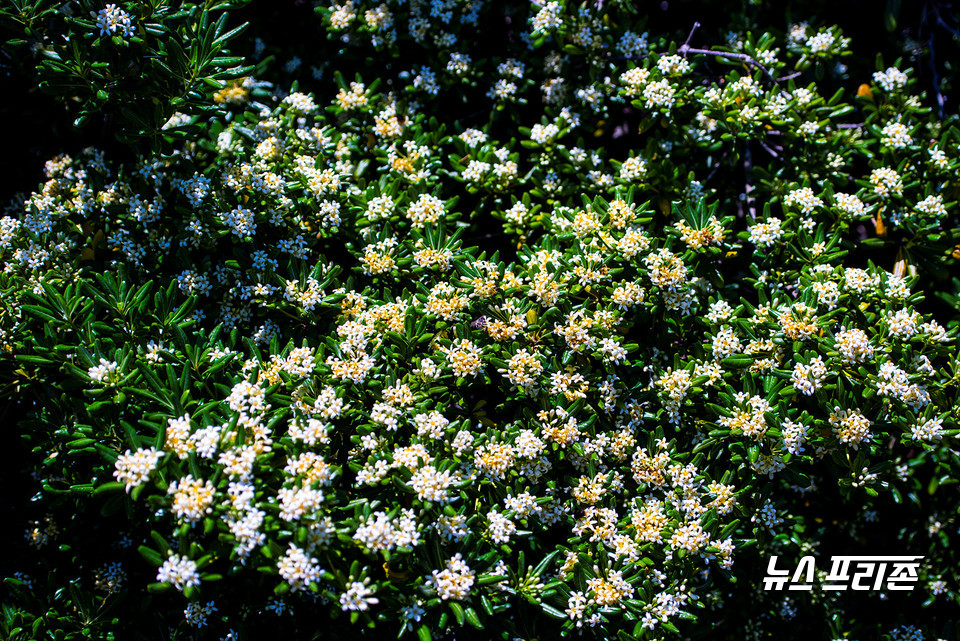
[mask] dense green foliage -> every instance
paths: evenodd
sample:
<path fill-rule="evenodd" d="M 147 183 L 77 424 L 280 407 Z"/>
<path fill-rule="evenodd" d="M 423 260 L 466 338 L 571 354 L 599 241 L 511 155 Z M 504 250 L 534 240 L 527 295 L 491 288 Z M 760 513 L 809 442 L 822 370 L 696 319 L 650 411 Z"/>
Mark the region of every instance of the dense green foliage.
<path fill-rule="evenodd" d="M 922 76 L 895 48 L 904 34 L 927 36 L 920 59 L 936 50 L 928 23 L 953 47 L 950 17 L 934 2 L 916 34 L 899 22 L 895 3 L 880 13 L 891 33 L 880 54 L 858 55 L 857 41 L 822 14 L 749 5 L 724 16 L 695 13 L 680 32 L 630 3 L 502 5 L 454 0 L 321 3 L 287 33 L 253 4 L 14 2 L 0 14 L 9 73 L 67 106 L 63 118 L 98 145 L 54 154 L 32 194 L 16 198 L 0 219 L 0 397 L 12 433 L 5 468 L 10 479 L 2 632 L 9 639 L 260 639 L 268 634 L 295 638 L 764 638 L 803 630 L 815 639 L 956 639 L 960 364 L 957 364 L 960 130 L 949 111 L 950 68 Z M 830 592 L 819 589 L 832 554 L 911 554 L 925 556 L 915 591 Z M 814 591 L 767 591 L 762 588 L 770 555 L 794 569 L 803 556 L 817 557 Z M 322 35 L 322 46 L 305 46 L 300 31 Z M 42 62 L 12 62 L 31 49 Z"/>

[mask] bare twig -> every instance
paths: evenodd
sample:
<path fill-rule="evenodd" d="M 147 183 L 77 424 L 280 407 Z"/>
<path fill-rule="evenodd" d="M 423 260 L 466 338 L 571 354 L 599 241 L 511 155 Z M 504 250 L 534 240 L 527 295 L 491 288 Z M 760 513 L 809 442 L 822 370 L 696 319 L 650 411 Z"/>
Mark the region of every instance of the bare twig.
<path fill-rule="evenodd" d="M 802 72 L 798 71 L 791 74 L 784 76 L 781 77 L 776 80 L 779 82 L 784 82 L 802 75 Z"/>
<path fill-rule="evenodd" d="M 678 53 L 685 57 L 689 54 L 693 54 L 710 55 L 725 58 L 739 60 L 760 69 L 765 76 L 770 80 L 780 93 L 791 99 L 792 95 L 787 91 L 778 85 L 778 79 L 764 66 L 749 55 L 731 52 L 704 49 L 692 48 L 685 44 L 678 49 Z M 639 56 L 610 56 L 607 60 L 625 60 L 636 61 L 643 60 L 651 56 L 656 54 L 652 53 Z M 794 74 L 785 79 L 795 77 Z"/>
<path fill-rule="evenodd" d="M 746 207 L 746 212 L 749 216 L 751 221 L 756 221 L 756 212 L 755 201 L 752 194 L 754 190 L 753 179 L 754 178 L 751 146 L 746 143 L 744 151 L 744 158 L 743 162 L 744 174 L 744 204 Z"/>
<path fill-rule="evenodd" d="M 686 40 L 680 49 L 688 48 L 690 42 L 696 30 L 701 26 L 700 23 L 695 21 L 690 31 Z"/>
<path fill-rule="evenodd" d="M 739 60 L 745 63 L 757 67 L 776 87 L 777 79 L 767 68 L 752 57 L 746 54 L 713 50 L 692 48 L 685 44 L 678 49 L 680 55 L 695 54 L 710 55 L 730 59 Z M 782 89 L 778 89 L 789 98 L 791 98 L 790 94 Z"/>
<path fill-rule="evenodd" d="M 935 14 L 937 24 L 949 32 L 954 37 L 960 37 L 960 31 L 955 27 L 950 26 L 943 18 L 938 6 L 935 2 L 929 5 Z M 924 5 L 924 19 L 926 17 L 927 5 Z"/>
<path fill-rule="evenodd" d="M 926 41 L 930 50 L 929 65 L 932 76 L 931 82 L 938 104 L 938 115 L 942 120 L 945 115 L 946 98 L 942 93 L 940 85 L 940 76 L 937 69 L 935 44 L 936 28 L 932 27 Z M 933 12 L 934 24 L 944 29 L 955 39 L 960 37 L 960 30 L 955 26 L 948 24 L 940 12 L 938 3 L 925 3 L 922 12 L 922 22 L 920 30 L 921 38 L 925 27 L 929 20 L 929 12 Z"/>
<path fill-rule="evenodd" d="M 942 120 L 945 116 L 945 108 L 946 100 L 941 90 L 939 74 L 937 70 L 935 49 L 934 42 L 934 35 L 932 31 L 928 37 L 928 45 L 930 53 L 929 60 L 929 65 L 932 75 L 932 83 L 938 105 L 938 117 Z"/>
<path fill-rule="evenodd" d="M 762 140 L 758 140 L 761 147 L 766 151 L 774 158 L 778 158 L 779 154 L 774 149 L 769 146 Z"/>
<path fill-rule="evenodd" d="M 719 170 L 723 163 L 728 157 L 728 152 L 724 151 L 720 158 L 717 161 L 709 174 L 704 181 L 704 184 L 709 184 L 712 179 L 716 174 Z"/>
<path fill-rule="evenodd" d="M 690 54 L 710 55 L 723 58 L 738 60 L 758 68 L 788 99 L 792 97 L 790 93 L 776 85 L 779 80 L 763 65 L 752 57 L 746 54 L 707 49 L 691 48 L 689 44 L 696 30 L 701 26 L 699 22 L 694 22 L 685 42 L 678 48 L 677 52 L 684 57 Z M 639 56 L 617 56 L 607 58 L 611 60 L 643 60 L 656 53 L 652 53 Z M 800 73 L 784 77 L 784 80 L 795 77 Z"/>

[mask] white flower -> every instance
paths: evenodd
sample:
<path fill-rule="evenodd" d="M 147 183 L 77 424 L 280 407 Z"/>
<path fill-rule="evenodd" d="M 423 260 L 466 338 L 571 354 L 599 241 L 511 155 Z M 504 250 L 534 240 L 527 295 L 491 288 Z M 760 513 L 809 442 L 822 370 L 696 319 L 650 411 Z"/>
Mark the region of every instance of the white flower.
<path fill-rule="evenodd" d="M 649 70 L 637 67 L 628 70 L 620 75 L 620 81 L 624 87 L 628 95 L 635 95 L 639 94 L 640 90 L 648 81 L 650 74 Z"/>
<path fill-rule="evenodd" d="M 809 186 L 792 191 L 785 197 L 785 205 L 797 207 L 804 214 L 811 214 L 814 210 L 823 206 L 823 200 L 817 197 Z"/>
<path fill-rule="evenodd" d="M 784 234 L 781 228 L 782 220 L 775 218 L 771 218 L 764 222 L 759 222 L 748 228 L 750 235 L 749 241 L 759 248 L 766 248 L 771 246 L 781 239 Z"/>
<path fill-rule="evenodd" d="M 902 195 L 903 186 L 901 178 L 895 170 L 885 167 L 876 169 L 871 172 L 870 180 L 874 187 L 875 191 L 880 197 L 886 198 L 892 195 Z"/>
<path fill-rule="evenodd" d="M 489 523 L 488 530 L 494 543 L 508 543 L 511 537 L 516 530 L 516 525 L 506 517 L 495 509 L 487 515 Z"/>
<path fill-rule="evenodd" d="M 858 217 L 864 215 L 865 209 L 863 202 L 857 196 L 843 193 L 835 193 L 835 207 L 840 210 L 842 214 L 852 217 Z"/>
<path fill-rule="evenodd" d="M 475 574 L 464 561 L 461 554 L 457 554 L 449 559 L 444 570 L 434 570 L 431 577 L 427 579 L 427 584 L 434 589 L 442 600 L 466 600 L 475 581 Z"/>
<path fill-rule="evenodd" d="M 649 108 L 663 107 L 668 109 L 674 106 L 675 100 L 676 89 L 668 80 L 664 79 L 659 81 L 651 83 L 644 88 L 643 96 Z"/>
<path fill-rule="evenodd" d="M 417 493 L 419 500 L 445 504 L 450 500 L 447 490 L 454 480 L 449 470 L 441 472 L 431 465 L 425 465 L 414 473 L 410 481 L 410 485 Z"/>
<path fill-rule="evenodd" d="M 804 365 L 798 362 L 795 366 L 792 377 L 793 386 L 798 391 L 809 396 L 822 387 L 823 380 L 827 375 L 827 370 L 822 358 L 819 356 L 810 361 L 809 365 Z"/>
<path fill-rule="evenodd" d="M 907 81 L 907 77 L 905 73 L 893 67 L 889 67 L 885 72 L 874 72 L 873 77 L 874 81 L 882 87 L 884 91 L 891 92 L 904 87 Z"/>
<path fill-rule="evenodd" d="M 542 145 L 552 141 L 559 133 L 559 128 L 553 123 L 546 125 L 537 124 L 532 127 L 530 136 L 533 141 Z"/>
<path fill-rule="evenodd" d="M 896 336 L 904 340 L 908 339 L 918 332 L 918 327 L 919 315 L 915 310 L 904 308 L 903 309 L 887 314 L 888 329 L 890 336 Z"/>
<path fill-rule="evenodd" d="M 942 420 L 938 418 L 934 418 L 921 421 L 910 428 L 913 439 L 927 441 L 936 441 L 942 439 L 943 431 Z"/>
<path fill-rule="evenodd" d="M 157 581 L 171 584 L 178 590 L 182 592 L 185 588 L 199 585 L 200 581 L 197 564 L 192 560 L 172 553 L 164 562 L 160 568 L 157 575 Z"/>
<path fill-rule="evenodd" d="M 472 148 L 481 144 L 487 140 L 487 134 L 479 130 L 473 129 L 467 129 L 458 137 L 465 142 L 467 146 Z"/>
<path fill-rule="evenodd" d="M 614 363 L 625 359 L 627 355 L 627 351 L 613 338 L 605 338 L 600 341 L 601 345 L 599 349 L 600 353 L 603 354 L 606 361 Z"/>
<path fill-rule="evenodd" d="M 130 15 L 124 10 L 119 8 L 114 4 L 110 4 L 96 13 L 90 12 L 96 20 L 96 25 L 100 30 L 100 36 L 109 36 L 116 33 L 124 38 L 129 37 L 135 34 Z"/>
<path fill-rule="evenodd" d="M 909 132 L 909 128 L 900 122 L 894 122 L 886 125 L 882 130 L 882 135 L 881 144 L 885 146 L 897 149 L 902 149 L 914 142 Z"/>
<path fill-rule="evenodd" d="M 673 76 L 682 75 L 689 72 L 690 68 L 689 62 L 680 56 L 676 55 L 667 55 L 659 58 L 657 62 L 657 66 L 660 72 L 665 76 Z"/>
<path fill-rule="evenodd" d="M 942 196 L 938 195 L 932 195 L 927 197 L 916 205 L 916 208 L 919 212 L 928 216 L 942 217 L 948 214 L 944 205 Z"/>
<path fill-rule="evenodd" d="M 354 581 L 349 584 L 345 593 L 340 596 L 339 600 L 342 611 L 364 611 L 368 610 L 370 605 L 376 604 L 380 601 L 373 596 L 374 590 L 367 586 L 365 582 Z"/>
<path fill-rule="evenodd" d="M 295 591 L 305 589 L 311 584 L 319 581 L 323 572 L 317 560 L 311 557 L 302 549 L 291 543 L 284 557 L 277 562 L 279 574 Z"/>
<path fill-rule="evenodd" d="M 303 115 L 311 114 L 317 110 L 317 106 L 311 96 L 298 92 L 294 92 L 289 95 L 283 100 L 283 104 L 289 108 L 293 112 Z"/>
<path fill-rule="evenodd" d="M 455 52 L 450 54 L 450 59 L 447 64 L 446 69 L 452 73 L 461 76 L 468 72 L 472 63 L 470 55 Z"/>
<path fill-rule="evenodd" d="M 647 170 L 646 162 L 641 157 L 637 156 L 626 159 L 621 166 L 619 176 L 622 180 L 631 181 L 636 181 L 643 177 Z"/>
<path fill-rule="evenodd" d="M 841 354 L 843 361 L 847 363 L 855 363 L 864 362 L 873 357 L 874 350 L 866 333 L 859 329 L 853 329 L 849 330 L 842 330 L 836 336 L 836 345 L 838 350 Z"/>
<path fill-rule="evenodd" d="M 145 359 L 155 363 L 161 361 L 161 356 L 160 352 L 164 347 L 162 343 L 158 344 L 154 341 L 150 340 L 146 346 L 146 350 Z"/>
<path fill-rule="evenodd" d="M 152 447 L 148 449 L 139 449 L 133 453 L 129 450 L 119 456 L 115 464 L 114 476 L 121 482 L 125 483 L 125 489 L 129 492 L 131 488 L 141 485 L 148 479 L 149 475 L 156 467 L 158 462 L 164 454 Z"/>
<path fill-rule="evenodd" d="M 99 365 L 89 368 L 87 372 L 89 377 L 93 380 L 106 386 L 114 386 L 119 380 L 120 376 L 117 370 L 119 364 L 115 361 L 111 361 L 101 358 Z"/>
<path fill-rule="evenodd" d="M 561 7 L 559 3 L 555 1 L 551 1 L 544 4 L 534 18 L 534 32 L 547 32 L 559 28 L 562 24 Z"/>
<path fill-rule="evenodd" d="M 814 121 L 804 121 L 799 127 L 799 132 L 805 136 L 811 136 L 819 131 L 819 126 L 818 122 Z"/>
<path fill-rule="evenodd" d="M 827 53 L 831 51 L 836 43 L 836 37 L 828 31 L 824 30 L 809 38 L 806 43 L 814 55 Z"/>

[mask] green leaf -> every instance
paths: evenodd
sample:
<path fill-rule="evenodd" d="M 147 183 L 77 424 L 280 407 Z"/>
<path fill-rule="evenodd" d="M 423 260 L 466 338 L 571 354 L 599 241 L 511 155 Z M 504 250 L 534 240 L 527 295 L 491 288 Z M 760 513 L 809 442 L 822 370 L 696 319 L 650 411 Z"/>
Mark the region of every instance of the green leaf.
<path fill-rule="evenodd" d="M 567 615 L 563 612 L 554 607 L 549 605 L 546 603 L 540 603 L 540 606 L 543 611 L 550 616 L 556 619 L 563 620 L 567 619 Z"/>
<path fill-rule="evenodd" d="M 479 629 L 483 629 L 483 625 L 481 622 L 475 609 L 471 607 L 465 608 L 465 613 L 466 619 L 469 624 L 475 628 Z"/>
<path fill-rule="evenodd" d="M 463 626 L 465 621 L 465 614 L 464 609 L 459 603 L 455 602 L 450 602 L 449 605 L 450 610 L 452 611 L 457 621 L 458 625 Z"/>
<path fill-rule="evenodd" d="M 755 361 L 754 357 L 733 355 L 725 358 L 720 362 L 724 367 L 735 368 L 741 368 L 751 366 Z"/>
<path fill-rule="evenodd" d="M 891 33 L 895 31 L 897 27 L 901 4 L 901 0 L 887 0 L 884 15 L 884 24 L 887 31 Z"/>
<path fill-rule="evenodd" d="M 114 492 L 121 491 L 125 489 L 125 484 L 117 481 L 105 483 L 97 487 L 93 492 L 94 496 L 95 495 Z"/>
<path fill-rule="evenodd" d="M 145 560 L 156 567 L 162 566 L 164 560 L 161 554 L 155 550 L 142 544 L 138 549 L 138 551 Z"/>
<path fill-rule="evenodd" d="M 20 354 L 15 355 L 15 359 L 22 362 L 38 365 L 53 365 L 54 363 L 52 360 L 39 356 Z"/>

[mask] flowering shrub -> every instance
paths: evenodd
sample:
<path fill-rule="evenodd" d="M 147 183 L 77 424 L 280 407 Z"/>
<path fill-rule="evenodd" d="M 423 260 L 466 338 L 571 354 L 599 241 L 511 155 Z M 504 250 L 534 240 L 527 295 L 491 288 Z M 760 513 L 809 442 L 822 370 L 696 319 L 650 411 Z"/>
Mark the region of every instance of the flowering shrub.
<path fill-rule="evenodd" d="M 186 136 L 198 131 L 198 114 L 217 112 L 221 99 L 210 101 L 207 92 L 210 84 L 246 76 L 254 67 L 241 65 L 243 58 L 229 55 L 226 47 L 244 28 L 227 28 L 228 12 L 246 3 L 242 0 L 219 0 L 202 3 L 156 0 L 140 3 L 104 3 L 92 0 L 23 0 L 0 8 L 0 26 L 11 37 L 0 46 L 0 51 L 16 65 L 27 66 L 41 88 L 69 105 L 78 126 L 94 119 L 113 124 L 117 138 L 129 143 L 145 142 L 156 149 L 163 141 L 161 134 Z"/>
<path fill-rule="evenodd" d="M 214 116 L 200 128 L 174 118 L 158 130 L 171 154 L 136 147 L 126 159 L 92 148 L 50 159 L 43 183 L 0 219 L 0 375 L 36 479 L 26 538 L 33 555 L 9 574 L 8 638 L 114 635 L 173 638 L 258 638 L 267 633 L 397 635 L 401 638 L 658 638 L 709 633 L 760 638 L 801 613 L 823 636 L 939 634 L 959 596 L 948 531 L 956 526 L 958 368 L 950 275 L 957 258 L 957 129 L 926 107 L 906 64 L 861 71 L 860 88 L 827 95 L 820 86 L 854 44 L 836 27 L 802 24 L 694 49 L 695 28 L 685 40 L 643 32 L 630 4 L 488 6 L 480 2 L 351 2 L 318 6 L 315 19 L 344 63 L 312 93 L 276 82 L 211 75 L 199 110 Z M 888 595 L 902 607 L 882 617 L 863 616 L 876 594 L 762 591 L 766 562 L 834 552 L 925 554 L 916 593 Z M 100 9 L 96 29 L 118 47 L 136 32 L 129 2 Z M 508 17 L 509 33 L 488 31 Z"/>

